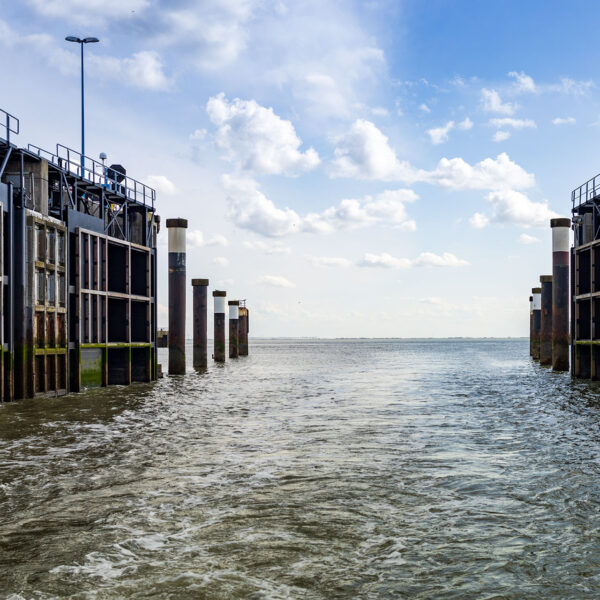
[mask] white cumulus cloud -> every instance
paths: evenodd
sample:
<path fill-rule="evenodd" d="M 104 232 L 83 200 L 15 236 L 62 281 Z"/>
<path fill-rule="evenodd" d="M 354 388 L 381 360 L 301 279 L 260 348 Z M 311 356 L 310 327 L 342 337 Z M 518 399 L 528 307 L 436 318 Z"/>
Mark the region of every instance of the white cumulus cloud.
<path fill-rule="evenodd" d="M 248 26 L 259 3 L 252 0 L 204 0 L 197 2 L 183 2 L 155 3 L 153 28 L 154 32 L 153 41 L 156 46 L 172 48 L 188 63 L 202 69 L 212 71 L 221 69 L 235 62 L 247 47 L 249 33 Z"/>
<path fill-rule="evenodd" d="M 469 164 L 461 158 L 441 159 L 436 169 L 428 174 L 424 180 L 455 190 L 478 189 L 520 189 L 532 187 L 535 180 L 533 175 L 528 173 L 521 167 L 512 161 L 506 153 L 501 153 L 495 159 L 487 158 L 474 165 Z"/>
<path fill-rule="evenodd" d="M 259 283 L 263 283 L 275 287 L 290 288 L 294 288 L 297 286 L 292 282 L 283 276 L 273 275 L 264 275 L 259 278 Z"/>
<path fill-rule="evenodd" d="M 507 74 L 515 80 L 512 87 L 512 92 L 516 94 L 529 93 L 539 94 L 544 93 L 560 93 L 575 96 L 583 96 L 588 94 L 590 90 L 594 85 L 593 81 L 587 80 L 588 81 L 577 80 L 567 77 L 563 77 L 559 79 L 558 83 L 538 84 L 534 81 L 532 77 L 523 72 L 512 71 Z"/>
<path fill-rule="evenodd" d="M 414 267 L 460 267 L 470 265 L 466 260 L 457 258 L 453 253 L 444 252 L 441 256 L 430 252 L 423 252 L 414 259 L 402 258 L 397 258 L 387 253 L 375 254 L 367 252 L 357 264 L 362 267 L 374 267 L 392 269 L 406 269 Z"/>
<path fill-rule="evenodd" d="M 407 189 L 398 190 L 387 190 L 374 197 L 366 196 L 363 200 L 351 199 L 344 199 L 337 206 L 331 207 L 320 213 L 310 213 L 306 215 L 303 225 L 305 231 L 326 233 L 338 230 L 355 229 L 378 223 L 388 224 L 405 231 L 416 231 L 416 223 L 408 217 L 405 204 L 415 201 L 418 197 L 414 191 Z"/>
<path fill-rule="evenodd" d="M 407 161 L 399 160 L 388 142 L 388 138 L 372 123 L 364 120 L 356 120 L 348 134 L 340 139 L 334 152 L 335 157 L 331 167 L 331 176 L 388 181 L 397 181 L 405 183 L 426 182 L 455 190 L 478 189 L 521 189 L 531 187 L 534 183 L 534 176 L 512 161 L 506 153 L 499 154 L 495 159 L 487 158 L 472 166 L 461 158 L 442 158 L 434 170 L 428 171 L 412 167 Z"/>
<path fill-rule="evenodd" d="M 469 222 L 473 228 L 477 229 L 481 229 L 485 227 L 489 224 L 489 218 L 485 215 L 479 212 L 476 212 L 470 217 Z"/>
<path fill-rule="evenodd" d="M 503 103 L 498 92 L 496 90 L 483 88 L 481 91 L 481 99 L 484 111 L 489 112 L 508 115 L 513 115 L 517 107 L 510 103 Z"/>
<path fill-rule="evenodd" d="M 386 181 L 397 180 L 412 182 L 418 179 L 413 169 L 407 161 L 399 161 L 394 151 L 390 146 L 387 138 L 372 122 L 362 119 L 357 119 L 353 124 L 349 132 L 340 138 L 334 151 L 334 160 L 332 164 L 331 173 L 333 177 L 345 177 L 365 179 L 374 179 Z"/>
<path fill-rule="evenodd" d="M 508 73 L 509 76 L 515 79 L 514 88 L 517 93 L 535 93 L 537 90 L 536 85 L 532 77 L 528 75 L 522 71 L 520 72 L 513 71 Z"/>
<path fill-rule="evenodd" d="M 555 125 L 575 124 L 577 120 L 573 117 L 564 117 L 566 118 L 557 117 L 552 120 L 552 124 Z"/>
<path fill-rule="evenodd" d="M 268 237 L 277 237 L 300 231 L 302 221 L 299 215 L 291 208 L 280 209 L 258 189 L 258 185 L 253 179 L 233 177 L 225 174 L 222 178 L 223 185 L 227 193 L 229 208 L 228 216 L 237 226 Z"/>
<path fill-rule="evenodd" d="M 207 133 L 208 133 L 206 129 L 202 128 L 204 129 L 197 129 L 189 135 L 189 139 L 192 141 L 201 141 L 206 138 Z"/>
<path fill-rule="evenodd" d="M 457 124 L 457 128 L 461 130 L 468 130 L 472 129 L 473 125 L 474 125 L 472 120 L 468 117 L 465 118 L 465 119 Z"/>
<path fill-rule="evenodd" d="M 172 86 L 173 80 L 165 74 L 163 61 L 157 51 L 140 51 L 128 57 L 120 57 L 96 54 L 89 52 L 86 60 L 87 68 L 91 76 L 107 80 L 114 80 L 128 86 L 155 91 L 167 90 Z M 76 44 L 65 44 L 62 40 L 45 33 L 22 34 L 12 29 L 7 23 L 0 21 L 0 44 L 26 48 L 28 52 L 33 52 L 37 55 L 47 64 L 65 76 L 71 76 L 78 72 L 79 64 L 79 53 L 75 48 L 71 49 Z"/>
<path fill-rule="evenodd" d="M 230 266 L 230 261 L 225 257 L 215 257 L 212 262 L 217 265 L 222 267 L 226 267 Z"/>
<path fill-rule="evenodd" d="M 556 212 L 552 211 L 548 206 L 547 202 L 535 202 L 531 200 L 523 193 L 513 190 L 498 190 L 487 194 L 487 201 L 492 205 L 492 215 L 490 220 L 497 223 L 522 226 L 527 228 L 532 227 L 548 227 L 551 219 L 559 216 Z"/>
<path fill-rule="evenodd" d="M 410 189 L 388 190 L 373 197 L 368 195 L 363 200 L 351 199 L 344 199 L 336 206 L 330 207 L 319 213 L 314 212 L 301 216 L 294 210 L 287 207 L 283 209 L 279 208 L 259 190 L 258 183 L 254 180 L 225 175 L 222 179 L 227 195 L 229 207 L 229 217 L 238 227 L 250 230 L 267 237 L 279 237 L 299 232 L 312 233 L 330 233 L 341 230 L 350 230 L 377 224 L 383 224 L 405 231 L 415 231 L 416 223 L 408 217 L 405 205 L 416 200 L 418 196 Z"/>
<path fill-rule="evenodd" d="M 268 242 L 260 240 L 256 240 L 254 241 L 245 241 L 243 244 L 246 248 L 254 250 L 258 250 L 263 252 L 268 255 L 286 255 L 291 253 L 291 248 L 283 245 L 282 243 L 277 241 L 273 242 Z"/>
<path fill-rule="evenodd" d="M 148 0 L 27 0 L 28 4 L 39 14 L 45 17 L 56 18 L 83 25 L 101 25 L 110 20 L 123 20 L 138 16 L 149 4 Z"/>
<path fill-rule="evenodd" d="M 413 262 L 413 266 L 438 267 L 459 267 L 469 265 L 469 263 L 465 260 L 457 258 L 454 254 L 445 252 L 440 256 L 430 252 L 422 252 Z"/>
<path fill-rule="evenodd" d="M 490 120 L 491 124 L 499 129 L 505 128 L 509 127 L 515 129 L 536 128 L 536 124 L 533 120 L 529 119 L 519 119 L 508 117 L 503 118 L 494 118 Z"/>
<path fill-rule="evenodd" d="M 205 246 L 227 246 L 228 242 L 227 238 L 223 235 L 219 234 L 214 234 L 206 240 Z"/>
<path fill-rule="evenodd" d="M 378 107 L 373 107 L 370 112 L 374 115 L 377 116 L 389 116 L 389 110 L 384 107 L 376 106 Z"/>
<path fill-rule="evenodd" d="M 162 194 L 169 196 L 177 194 L 177 189 L 173 182 L 169 180 L 166 176 L 162 175 L 149 175 L 146 180 L 147 185 L 155 189 L 159 195 Z"/>
<path fill-rule="evenodd" d="M 449 140 L 449 134 L 453 129 L 468 130 L 473 127 L 473 123 L 470 118 L 466 118 L 457 124 L 452 120 L 446 123 L 446 125 L 441 127 L 429 129 L 427 132 L 433 144 L 438 145 Z"/>
<path fill-rule="evenodd" d="M 523 233 L 519 236 L 519 241 L 520 243 L 528 245 L 538 243 L 540 242 L 539 238 Z"/>
<path fill-rule="evenodd" d="M 306 19 L 306 14 L 299 18 L 306 26 L 298 26 L 298 22 L 291 16 L 286 34 L 281 40 L 286 39 L 285 47 L 280 49 L 285 57 L 274 57 L 272 72 L 279 86 L 289 85 L 294 95 L 305 105 L 307 114 L 314 118 L 327 120 L 351 117 L 356 114 L 356 109 L 364 105 L 365 98 L 363 93 L 382 75 L 385 64 L 385 55 L 383 50 L 373 45 L 373 39 L 365 37 L 358 31 L 341 31 L 338 18 L 343 10 L 342 5 L 333 6 L 326 3 L 320 3 L 319 14 L 331 13 L 331 23 L 327 24 L 320 22 L 311 27 Z M 293 13 L 303 12 L 310 4 L 296 2 L 291 4 Z M 309 9 L 311 21 L 316 14 Z"/>
<path fill-rule="evenodd" d="M 157 51 L 140 51 L 129 57 L 124 58 L 93 56 L 89 56 L 89 65 L 101 76 L 108 79 L 113 79 L 130 86 L 157 91 L 169 89 L 172 85 L 171 79 L 165 74 L 163 61 Z"/>
<path fill-rule="evenodd" d="M 227 159 L 243 169 L 259 174 L 278 174 L 295 175 L 313 169 L 321 163 L 317 153 L 312 147 L 302 153 L 299 149 L 302 143 L 290 121 L 282 119 L 270 108 L 263 107 L 253 100 L 242 100 L 237 98 L 230 102 L 222 92 L 216 96 L 209 99 L 206 109 L 213 124 L 217 126 L 215 140 L 218 147 L 224 151 Z"/>
<path fill-rule="evenodd" d="M 347 268 L 352 266 L 352 262 L 345 258 L 340 257 L 336 257 L 318 256 L 306 255 L 305 257 L 313 266 L 318 267 L 334 267 Z"/>
<path fill-rule="evenodd" d="M 449 121 L 443 126 L 427 130 L 427 132 L 430 137 L 431 141 L 434 145 L 438 145 L 446 142 L 449 138 L 449 134 L 451 130 L 455 128 L 455 121 Z"/>
<path fill-rule="evenodd" d="M 216 234 L 208 238 L 206 238 L 203 232 L 199 230 L 188 230 L 186 236 L 187 242 L 194 247 L 223 246 L 228 246 L 228 241 L 226 237 L 220 234 Z"/>
<path fill-rule="evenodd" d="M 547 86 L 548 91 L 554 92 L 556 91 L 570 95 L 577 96 L 584 96 L 589 93 L 590 89 L 594 87 L 594 81 L 579 81 L 571 79 L 572 78 L 563 77 L 558 84 L 552 84 Z"/>
<path fill-rule="evenodd" d="M 366 253 L 358 263 L 359 266 L 366 267 L 373 267 L 393 269 L 409 269 L 412 265 L 411 260 L 406 258 L 397 258 L 387 253 L 378 254 Z"/>
<path fill-rule="evenodd" d="M 506 140 L 510 138 L 511 136 L 510 132 L 500 130 L 495 132 L 492 139 L 496 142 L 501 142 Z"/>

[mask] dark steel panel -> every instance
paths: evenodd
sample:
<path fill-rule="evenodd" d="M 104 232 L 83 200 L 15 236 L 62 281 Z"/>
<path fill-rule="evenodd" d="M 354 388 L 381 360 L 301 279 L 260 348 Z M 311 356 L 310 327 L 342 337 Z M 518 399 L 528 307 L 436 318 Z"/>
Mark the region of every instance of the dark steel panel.
<path fill-rule="evenodd" d="M 248 324 L 247 309 L 243 308 L 245 309 L 240 309 L 240 314 L 238 326 L 238 340 L 239 356 L 248 356 Z"/>
<path fill-rule="evenodd" d="M 236 358 L 239 356 L 238 331 L 239 319 L 229 319 L 229 358 Z"/>
<path fill-rule="evenodd" d="M 214 313 L 214 352 L 213 357 L 216 362 L 225 362 L 225 352 L 226 348 L 225 335 L 225 313 Z"/>
<path fill-rule="evenodd" d="M 540 276 L 541 288 L 541 315 L 540 338 L 540 364 L 545 365 L 552 365 L 552 276 Z"/>
<path fill-rule="evenodd" d="M 553 257 L 552 311 L 552 366 L 555 371 L 569 371 L 569 252 L 554 252 Z"/>
<path fill-rule="evenodd" d="M 194 368 L 202 370 L 207 369 L 207 290 L 208 280 L 201 280 L 207 282 L 195 284 L 193 279 L 192 286 L 193 284 L 193 364 Z"/>
<path fill-rule="evenodd" d="M 170 252 L 168 256 L 169 270 L 168 289 L 169 301 L 169 333 L 168 337 L 169 359 L 169 374 L 185 374 L 185 326 L 186 304 L 186 252 Z"/>
<path fill-rule="evenodd" d="M 540 341 L 541 319 L 541 310 L 533 310 L 533 334 L 532 355 L 535 360 L 539 360 L 540 356 Z"/>

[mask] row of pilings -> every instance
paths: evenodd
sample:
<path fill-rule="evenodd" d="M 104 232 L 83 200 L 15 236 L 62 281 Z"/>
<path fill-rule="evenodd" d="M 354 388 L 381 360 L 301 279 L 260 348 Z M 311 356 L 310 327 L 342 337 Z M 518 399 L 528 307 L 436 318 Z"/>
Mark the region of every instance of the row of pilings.
<path fill-rule="evenodd" d="M 168 267 L 169 271 L 168 288 L 169 303 L 168 308 L 168 370 L 169 374 L 184 374 L 186 369 L 185 341 L 186 323 L 186 231 L 188 224 L 186 219 L 167 219 L 166 224 L 168 231 Z M 245 301 L 231 300 L 226 303 L 226 291 L 215 290 L 212 292 L 214 303 L 214 338 L 213 359 L 217 362 L 224 362 L 226 358 L 226 307 L 228 307 L 229 335 L 229 358 L 248 355 L 249 316 Z M 207 337 L 208 327 L 207 316 L 209 279 L 192 279 L 193 297 L 193 365 L 195 369 L 202 370 L 206 369 L 208 364 L 208 352 Z"/>
<path fill-rule="evenodd" d="M 556 371 L 569 371 L 569 365 L 569 271 L 570 249 L 569 234 L 571 227 L 571 220 L 567 218 L 555 218 L 550 221 L 552 232 L 552 275 L 543 275 L 539 278 L 540 286 L 532 288 L 532 294 L 529 299 L 530 303 L 530 355 L 542 365 L 551 366 Z"/>

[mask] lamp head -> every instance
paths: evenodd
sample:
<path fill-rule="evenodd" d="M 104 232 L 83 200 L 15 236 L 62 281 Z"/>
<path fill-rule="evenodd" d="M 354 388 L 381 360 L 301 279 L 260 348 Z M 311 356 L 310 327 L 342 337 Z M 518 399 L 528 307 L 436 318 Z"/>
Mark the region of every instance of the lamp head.
<path fill-rule="evenodd" d="M 68 36 L 64 39 L 67 41 L 72 42 L 81 43 L 84 41 L 79 38 L 75 36 Z"/>
<path fill-rule="evenodd" d="M 99 39 L 95 37 L 87 37 L 82 40 L 82 42 L 87 44 L 88 43 L 95 43 L 99 42 Z"/>

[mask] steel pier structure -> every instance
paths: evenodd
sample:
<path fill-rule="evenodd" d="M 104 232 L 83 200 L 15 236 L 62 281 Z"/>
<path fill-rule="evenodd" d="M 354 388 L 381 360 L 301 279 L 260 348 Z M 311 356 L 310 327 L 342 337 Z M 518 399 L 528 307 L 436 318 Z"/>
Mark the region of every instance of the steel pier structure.
<path fill-rule="evenodd" d="M 55 395 L 90 387 L 154 380 L 157 375 L 156 335 L 157 313 L 156 293 L 157 269 L 156 240 L 160 222 L 155 212 L 155 190 L 129 177 L 121 165 L 108 166 L 59 144 L 51 152 L 33 145 L 16 147 L 13 137 L 19 133 L 19 119 L 0 109 L 0 341 L 0 400 L 7 401 L 47 394 Z"/>
<path fill-rule="evenodd" d="M 572 191 L 572 219 L 574 234 L 574 244 L 571 250 L 571 364 L 571 372 L 574 377 L 596 380 L 600 378 L 600 174 Z"/>

